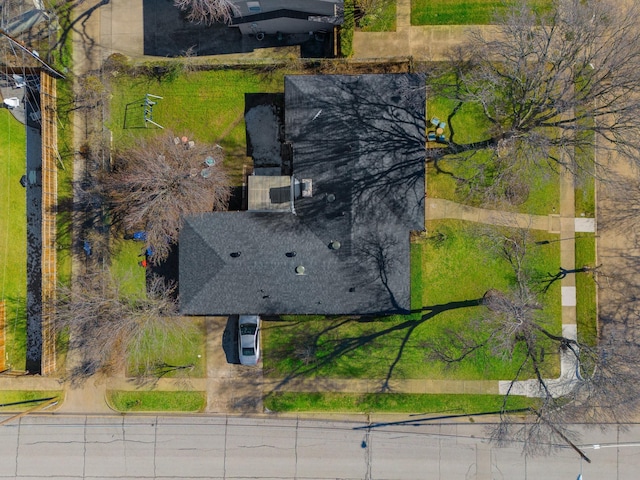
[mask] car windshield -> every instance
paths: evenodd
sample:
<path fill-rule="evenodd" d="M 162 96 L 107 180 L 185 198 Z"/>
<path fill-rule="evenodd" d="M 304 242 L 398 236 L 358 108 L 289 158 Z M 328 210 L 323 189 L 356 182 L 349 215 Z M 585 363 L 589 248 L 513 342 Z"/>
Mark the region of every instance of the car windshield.
<path fill-rule="evenodd" d="M 242 355 L 245 356 L 254 356 L 255 354 L 254 348 L 248 347 L 243 347 L 242 350 Z"/>
<path fill-rule="evenodd" d="M 240 334 L 243 335 L 254 335 L 258 326 L 255 324 L 242 324 L 244 325 L 240 325 Z"/>

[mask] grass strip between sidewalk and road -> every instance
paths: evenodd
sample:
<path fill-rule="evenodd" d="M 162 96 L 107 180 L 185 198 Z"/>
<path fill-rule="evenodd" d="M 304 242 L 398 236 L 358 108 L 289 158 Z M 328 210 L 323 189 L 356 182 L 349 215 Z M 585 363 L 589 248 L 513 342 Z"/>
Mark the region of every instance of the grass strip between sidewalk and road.
<path fill-rule="evenodd" d="M 596 285 L 593 273 L 589 272 L 577 273 L 575 277 L 576 285 L 576 316 L 579 341 L 591 346 L 596 346 L 597 342 L 597 318 Z M 576 233 L 575 250 L 575 262 L 576 268 L 581 268 L 585 266 L 595 267 L 595 247 L 595 235 L 592 233 Z"/>
<path fill-rule="evenodd" d="M 298 411 L 315 412 L 364 412 L 368 413 L 383 412 L 414 413 L 431 414 L 435 413 L 462 414 L 492 412 L 500 410 L 503 406 L 504 396 L 499 395 L 451 394 L 435 394 L 431 395 L 417 394 L 376 393 L 363 394 L 275 392 L 265 398 L 264 403 L 265 407 L 274 412 L 294 412 Z M 533 406 L 540 400 L 524 397 L 510 396 L 507 401 L 506 409 L 517 409 Z"/>
<path fill-rule="evenodd" d="M 121 412 L 140 412 L 144 411 L 153 412 L 165 411 L 184 412 L 195 412 L 202 411 L 206 404 L 206 392 L 196 391 L 107 391 L 107 398 L 109 405 L 114 409 Z"/>
<path fill-rule="evenodd" d="M 59 399 L 63 398 L 63 391 L 37 391 L 15 390 L 8 390 L 6 391 L 0 391 L 0 411 L 5 412 L 24 411 L 37 406 L 48 399 L 57 397 Z"/>

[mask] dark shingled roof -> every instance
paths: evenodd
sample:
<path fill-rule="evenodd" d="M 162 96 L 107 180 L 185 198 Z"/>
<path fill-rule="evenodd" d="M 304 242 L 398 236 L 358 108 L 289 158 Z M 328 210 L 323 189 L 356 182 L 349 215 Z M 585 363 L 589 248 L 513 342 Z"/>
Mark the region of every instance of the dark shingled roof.
<path fill-rule="evenodd" d="M 293 174 L 300 182 L 311 180 L 313 196 L 296 198 L 293 213 L 231 212 L 206 214 L 186 218 L 180 239 L 180 292 L 182 313 L 203 315 L 252 314 L 365 314 L 405 312 L 410 309 L 410 276 L 409 243 L 410 230 L 424 230 L 424 198 L 425 98 L 423 82 L 418 75 L 321 76 L 290 76 L 285 78 L 285 136 L 293 147 Z M 295 274 L 298 266 L 304 266 L 304 275 Z M 338 249 L 331 248 L 332 241 L 341 243 Z"/>

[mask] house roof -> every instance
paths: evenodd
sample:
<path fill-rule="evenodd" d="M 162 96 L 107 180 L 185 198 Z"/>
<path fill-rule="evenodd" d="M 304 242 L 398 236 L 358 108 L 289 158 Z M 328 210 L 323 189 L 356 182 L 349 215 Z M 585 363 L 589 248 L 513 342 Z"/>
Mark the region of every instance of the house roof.
<path fill-rule="evenodd" d="M 180 239 L 180 286 L 181 310 L 186 314 L 364 314 L 405 312 L 410 309 L 410 281 L 409 238 L 411 230 L 424 230 L 424 199 L 425 95 L 419 75 L 397 75 L 325 76 L 290 76 L 285 79 L 285 138 L 293 147 L 293 173 L 303 193 L 294 200 L 294 212 L 232 212 L 205 214 L 186 218 Z M 304 275 L 295 270 L 304 266 Z"/>
<path fill-rule="evenodd" d="M 334 15 L 336 11 L 336 5 L 342 5 L 344 0 L 271 0 L 259 2 L 243 0 L 232 0 L 238 10 L 238 14 L 233 19 L 234 24 L 251 22 L 275 17 L 269 13 L 275 12 L 279 16 L 294 18 L 301 18 L 306 19 L 310 15 Z"/>

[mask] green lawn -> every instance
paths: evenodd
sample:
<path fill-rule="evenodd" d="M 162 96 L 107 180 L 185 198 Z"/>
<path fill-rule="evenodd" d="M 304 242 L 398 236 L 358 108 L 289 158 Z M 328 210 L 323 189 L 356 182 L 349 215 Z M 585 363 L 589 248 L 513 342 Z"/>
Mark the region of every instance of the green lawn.
<path fill-rule="evenodd" d="M 506 13 L 509 7 L 517 3 L 517 0 L 411 0 L 411 25 L 482 25 L 495 23 L 495 18 Z M 530 4 L 537 8 L 549 9 L 553 0 L 529 0 Z"/>
<path fill-rule="evenodd" d="M 146 366 L 159 367 L 154 371 L 156 375 L 172 378 L 204 377 L 206 372 L 205 339 L 205 329 L 201 317 L 175 317 L 170 320 L 181 324 L 169 331 L 149 331 L 137 349 L 129 352 L 127 371 L 130 376 L 136 376 L 145 373 Z"/>
<path fill-rule="evenodd" d="M 576 180 L 575 196 L 576 212 L 576 217 L 581 217 L 594 218 L 596 210 L 596 191 L 594 175 L 595 175 L 595 149 L 593 145 L 595 141 L 594 133 L 580 132 L 579 135 L 584 138 L 585 146 L 575 151 L 576 163 L 589 170 L 589 172 L 583 172 Z M 593 119 L 584 119 L 584 122 L 589 123 L 592 127 Z"/>
<path fill-rule="evenodd" d="M 225 163 L 231 175 L 234 185 L 240 185 L 243 164 L 251 165 L 246 155 L 244 109 L 246 93 L 269 92 L 282 92 L 284 72 L 279 70 L 267 73 L 249 69 L 220 69 L 210 71 L 179 73 L 176 78 L 169 77 L 160 81 L 143 75 L 137 77 L 121 76 L 113 81 L 112 94 L 110 128 L 113 132 L 115 148 L 129 146 L 136 137 L 143 135 L 156 135 L 162 132 L 154 127 L 144 128 L 142 102 L 146 93 L 162 96 L 153 110 L 153 120 L 167 129 L 172 129 L 179 135 L 190 134 L 196 141 L 218 143 L 225 149 Z"/>
<path fill-rule="evenodd" d="M 26 353 L 26 196 L 25 190 L 18 181 L 26 172 L 26 136 L 25 127 L 16 120 L 7 109 L 0 109 L 0 150 L 3 154 L 3 163 L 0 169 L 0 242 L 2 246 L 0 261 L 0 273 L 2 280 L 2 298 L 5 302 L 6 309 L 7 357 L 7 366 L 19 370 L 25 369 Z"/>
<path fill-rule="evenodd" d="M 58 397 L 61 401 L 63 396 L 63 391 L 31 391 L 13 390 L 11 391 L 0 391 L 0 411 L 4 412 L 11 411 L 23 411 L 37 406 L 43 403 L 43 400 L 55 397 Z M 33 400 L 42 400 L 31 402 Z M 28 402 L 30 403 L 20 403 L 22 402 Z"/>
<path fill-rule="evenodd" d="M 580 180 L 575 190 L 575 209 L 577 217 L 595 218 L 595 182 L 593 177 L 588 177 Z"/>
<path fill-rule="evenodd" d="M 73 96 L 71 79 L 57 80 L 58 110 L 59 115 L 58 132 L 58 149 L 62 163 L 58 162 L 58 191 L 57 240 L 58 249 L 57 254 L 57 266 L 58 280 L 65 284 L 71 281 L 71 248 L 72 244 L 71 225 L 71 207 L 73 195 L 72 183 L 73 179 L 73 161 L 74 157 L 73 136 Z"/>
<path fill-rule="evenodd" d="M 592 273 L 584 272 L 586 273 L 577 273 L 575 277 L 577 302 L 576 307 L 576 313 L 578 329 L 578 334 L 580 341 L 590 345 L 595 346 L 597 342 L 597 315 L 596 292 L 597 288 Z M 596 256 L 595 255 L 596 241 L 594 233 L 576 233 L 575 248 L 575 264 L 576 268 L 581 268 L 585 266 L 595 267 Z"/>
<path fill-rule="evenodd" d="M 128 296 L 138 297 L 146 294 L 146 269 L 138 264 L 144 257 L 140 256 L 145 250 L 143 243 L 132 240 L 112 239 L 113 254 L 111 258 L 111 269 L 115 278 L 119 279 L 121 286 L 121 293 Z"/>
<path fill-rule="evenodd" d="M 186 134 L 198 141 L 221 144 L 225 150 L 225 163 L 231 175 L 232 184 L 238 186 L 242 184 L 243 165 L 251 166 L 251 159 L 246 157 L 246 145 L 244 115 L 245 93 L 270 92 L 283 92 L 284 71 L 273 71 L 244 69 L 221 69 L 198 72 L 184 72 L 179 68 L 159 80 L 147 75 L 128 76 L 122 75 L 113 80 L 109 127 L 113 132 L 115 148 L 126 148 L 141 136 L 151 136 L 161 134 L 161 130 L 152 126 L 144 129 L 142 102 L 146 93 L 162 96 L 153 110 L 153 120 L 167 129 L 172 129 L 179 135 Z M 144 270 L 138 266 L 142 249 L 141 244 L 130 241 L 116 241 L 111 262 L 117 277 L 124 280 L 123 293 L 136 294 L 144 291 Z M 161 66 L 169 63 L 155 62 Z"/>
<path fill-rule="evenodd" d="M 444 132 L 448 139 L 453 130 L 454 133 L 454 140 L 458 143 L 464 143 L 482 140 L 490 125 L 483 113 L 480 105 L 467 103 L 460 106 L 451 119 L 449 117 L 457 106 L 457 102 L 441 96 L 429 95 L 427 101 L 427 125 L 428 129 L 433 130 L 433 126 L 429 121 L 435 117 L 441 121 L 448 122 Z M 453 78 L 447 78 L 446 81 L 453 81 Z"/>
<path fill-rule="evenodd" d="M 480 299 L 490 287 L 505 291 L 514 284 L 513 271 L 506 261 L 491 252 L 491 240 L 483 238 L 480 234 L 484 227 L 468 222 L 453 220 L 428 221 L 427 228 L 428 233 L 423 252 L 423 279 L 426 305 L 447 305 Z M 509 378 L 513 373 L 511 364 L 483 351 L 475 361 L 462 363 L 453 370 L 438 366 L 439 377 L 445 378 L 452 373 L 462 378 Z M 446 308 L 424 327 L 431 330 L 426 337 L 436 338 L 443 329 L 448 328 L 462 332 L 469 328 L 469 320 L 482 313 L 485 307 Z M 541 247 L 529 246 L 527 268 L 532 279 L 541 279 L 549 272 L 556 272 L 560 264 L 560 246 L 558 241 Z M 539 319 L 559 334 L 561 322 L 560 287 L 555 283 L 541 299 L 544 308 Z M 557 235 L 533 231 L 531 241 L 558 239 Z M 552 360 L 546 366 L 551 377 L 557 366 Z"/>
<path fill-rule="evenodd" d="M 381 3 L 378 7 L 369 12 L 362 18 L 358 22 L 358 30 L 365 32 L 392 32 L 396 30 L 396 0 L 387 0 Z"/>
<path fill-rule="evenodd" d="M 423 244 L 416 240 L 411 243 L 410 248 L 410 260 L 411 282 L 411 311 L 421 310 L 424 304 L 423 291 L 424 291 L 423 280 L 424 279 L 422 270 Z M 421 313 L 418 313 L 414 318 L 418 319 Z"/>
<path fill-rule="evenodd" d="M 150 412 L 169 411 L 195 412 L 203 410 L 206 404 L 206 392 L 192 391 L 108 391 L 107 395 L 110 405 L 116 410 L 122 412 L 137 412 L 146 411 Z"/>
<path fill-rule="evenodd" d="M 489 152 L 482 151 L 458 158 L 445 157 L 436 164 L 430 162 L 427 167 L 427 197 L 440 198 L 481 207 L 484 199 L 470 193 L 467 185 L 459 182 L 456 177 L 466 179 L 473 178 L 479 167 L 488 165 L 491 158 Z M 448 138 L 453 131 L 454 142 L 461 144 L 484 140 L 490 126 L 478 105 L 466 104 L 459 108 L 451 118 L 448 117 L 454 112 L 456 105 L 454 101 L 441 97 L 433 97 L 428 100 L 427 109 L 428 119 L 435 117 L 447 123 L 445 134 Z M 556 173 L 544 165 L 538 168 L 530 167 L 526 177 L 526 182 L 529 187 L 529 193 L 525 201 L 518 205 L 505 205 L 505 201 L 500 205 L 500 209 L 507 209 L 524 213 L 547 215 L 559 209 L 559 179 Z"/>
<path fill-rule="evenodd" d="M 353 394 L 329 393 L 299 393 L 277 392 L 265 397 L 264 406 L 273 412 L 293 412 L 297 411 L 316 412 L 361 412 L 365 413 L 388 412 L 432 414 L 473 414 L 495 412 L 500 410 L 503 406 L 504 396 L 498 395 L 431 395 L 409 394 L 377 393 L 357 395 Z M 525 408 L 535 405 L 537 400 L 524 397 L 509 396 L 506 409 L 518 409 Z"/>
<path fill-rule="evenodd" d="M 580 341 L 593 346 L 597 345 L 597 287 L 592 273 L 576 273 L 576 292 L 577 298 L 576 311 L 578 330 L 578 334 Z M 595 181 L 592 175 L 584 174 L 576 181 L 575 196 L 575 209 L 576 217 L 595 218 Z M 575 248 L 575 268 L 581 268 L 585 266 L 596 267 L 596 244 L 595 233 L 576 233 Z M 577 163 L 592 171 L 594 161 L 595 149 L 591 147 L 585 147 L 576 151 Z M 592 133 L 582 132 L 586 144 L 593 143 L 595 139 Z M 592 119 L 585 119 L 584 122 L 592 122 Z"/>
<path fill-rule="evenodd" d="M 483 189 L 479 189 L 474 193 L 469 191 L 468 185 L 460 183 L 454 176 L 466 179 L 472 178 L 478 171 L 478 166 L 488 165 L 488 152 L 479 152 L 469 162 L 464 158 L 455 159 L 446 157 L 439 161 L 437 167 L 431 162 L 427 167 L 427 196 L 431 198 L 440 198 L 474 206 L 505 210 L 537 215 L 547 215 L 559 212 L 560 192 L 560 184 L 558 175 L 550 169 L 541 166 L 529 171 L 525 181 L 529 191 L 525 201 L 516 205 L 501 201 L 499 205 L 487 204 L 482 194 Z"/>
<path fill-rule="evenodd" d="M 479 236 L 476 224 L 455 221 L 440 221 L 427 224 L 427 239 L 412 248 L 412 254 L 422 256 L 423 312 L 421 316 L 412 315 L 385 317 L 374 319 L 346 317 L 298 316 L 287 316 L 278 321 L 264 323 L 263 334 L 265 371 L 275 377 L 293 375 L 346 378 L 370 378 L 383 379 L 392 371 L 392 378 L 467 379 L 509 379 L 514 373 L 515 364 L 493 355 L 487 349 L 480 349 L 474 357 L 453 366 L 427 359 L 428 349 L 425 344 L 446 334 L 447 327 L 468 332 L 472 320 L 485 310 L 477 303 L 489 288 L 507 289 L 513 282 L 513 274 L 506 262 L 492 254 Z M 529 267 L 534 275 L 542 276 L 548 272 L 556 272 L 559 266 L 559 241 L 540 248 L 532 247 Z M 560 300 L 559 285 L 554 284 L 544 298 L 543 320 L 553 332 L 560 332 Z M 559 368 L 552 353 L 546 367 L 549 375 L 553 376 Z M 549 239 L 550 234 L 534 236 L 534 239 Z M 517 351 L 515 361 L 520 358 Z"/>

